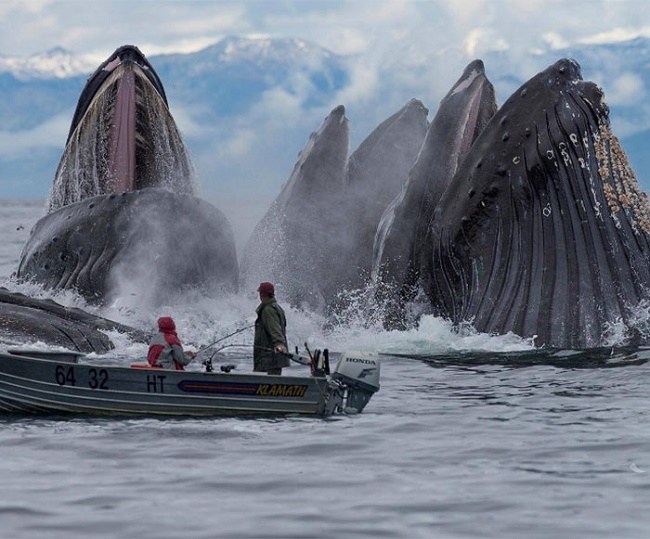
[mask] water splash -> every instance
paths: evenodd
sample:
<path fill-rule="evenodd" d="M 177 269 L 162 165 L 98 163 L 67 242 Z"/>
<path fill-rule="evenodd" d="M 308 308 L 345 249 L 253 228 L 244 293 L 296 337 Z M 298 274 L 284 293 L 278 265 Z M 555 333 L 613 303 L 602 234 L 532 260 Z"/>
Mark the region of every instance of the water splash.
<path fill-rule="evenodd" d="M 645 342 L 650 341 L 650 300 L 643 299 L 632 310 L 629 322 L 629 327 L 640 336 L 641 340 Z"/>
<path fill-rule="evenodd" d="M 603 323 L 605 329 L 602 336 L 602 346 L 618 346 L 625 345 L 629 339 L 628 331 L 629 329 L 621 317 L 619 317 L 614 321 Z"/>
<path fill-rule="evenodd" d="M 344 323 L 333 324 L 320 314 L 283 304 L 288 322 L 287 334 L 290 348 L 297 346 L 302 352 L 305 341 L 312 348 L 328 348 L 335 353 L 351 349 L 376 353 L 389 353 L 394 352 L 420 354 L 442 353 L 455 350 L 498 351 L 524 350 L 532 348 L 531 340 L 522 339 L 514 335 L 493 336 L 476 332 L 469 325 L 457 329 L 448 321 L 429 315 L 422 316 L 418 326 L 406 331 L 386 331 L 378 318 L 372 319 L 366 317 L 366 311 L 358 309 L 355 316 L 351 303 Z M 244 293 L 225 293 L 217 298 L 206 297 L 199 292 L 187 293 L 154 310 L 147 309 L 127 297 L 118 299 L 110 305 L 102 307 L 87 304 L 83 298 L 70 291 L 50 291 L 32 283 L 17 283 L 10 278 L 0 284 L 12 290 L 40 299 L 52 299 L 64 305 L 83 309 L 90 313 L 150 332 L 155 331 L 157 317 L 172 316 L 175 320 L 181 340 L 193 349 L 202 347 L 238 329 L 253 325 L 255 318 L 255 310 L 259 300 L 254 290 Z M 108 335 L 116 345 L 115 355 L 143 358 L 145 351 L 142 344 L 132 342 L 124 335 Z M 240 344 L 239 352 L 248 352 L 253 343 L 253 329 L 249 328 L 223 344 Z"/>

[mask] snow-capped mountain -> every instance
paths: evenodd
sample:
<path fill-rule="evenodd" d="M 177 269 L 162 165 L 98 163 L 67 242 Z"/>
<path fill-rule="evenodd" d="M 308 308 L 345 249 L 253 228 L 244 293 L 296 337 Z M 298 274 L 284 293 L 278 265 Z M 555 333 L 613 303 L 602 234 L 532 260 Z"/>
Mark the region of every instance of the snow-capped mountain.
<path fill-rule="evenodd" d="M 164 84 L 172 106 L 173 101 L 184 103 L 205 103 L 208 107 L 201 107 L 201 121 L 211 119 L 217 121 L 224 116 L 232 116 L 244 113 L 258 102 L 264 93 L 274 88 L 296 97 L 307 109 L 329 103 L 335 94 L 349 82 L 349 68 L 345 59 L 311 43 L 296 39 L 253 39 L 229 37 L 196 53 L 156 56 L 149 58 Z"/>
<path fill-rule="evenodd" d="M 301 39 L 291 38 L 260 38 L 254 39 L 231 36 L 202 51 L 201 56 L 206 57 L 211 57 L 224 64 L 240 64 L 244 62 L 260 66 L 266 66 L 270 62 L 279 65 L 288 63 L 293 64 L 311 65 L 316 66 L 325 60 L 330 60 L 336 57 L 333 53 L 314 44 Z"/>
<path fill-rule="evenodd" d="M 24 81 L 36 79 L 62 79 L 91 73 L 98 65 L 97 59 L 87 56 L 78 56 L 60 47 L 55 47 L 43 53 L 33 55 L 25 58 L 17 57 L 9 57 L 0 55 L 0 73 L 7 73 L 19 80 Z"/>

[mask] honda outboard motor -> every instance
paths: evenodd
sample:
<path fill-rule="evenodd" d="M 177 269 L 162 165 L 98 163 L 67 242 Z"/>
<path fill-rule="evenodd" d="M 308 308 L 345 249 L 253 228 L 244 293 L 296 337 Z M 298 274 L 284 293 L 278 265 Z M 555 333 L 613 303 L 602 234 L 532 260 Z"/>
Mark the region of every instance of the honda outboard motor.
<path fill-rule="evenodd" d="M 330 379 L 337 381 L 346 387 L 346 393 L 344 407 L 345 412 L 361 412 L 375 392 L 379 391 L 380 362 L 378 357 L 367 353 L 345 352 L 341 357 Z"/>

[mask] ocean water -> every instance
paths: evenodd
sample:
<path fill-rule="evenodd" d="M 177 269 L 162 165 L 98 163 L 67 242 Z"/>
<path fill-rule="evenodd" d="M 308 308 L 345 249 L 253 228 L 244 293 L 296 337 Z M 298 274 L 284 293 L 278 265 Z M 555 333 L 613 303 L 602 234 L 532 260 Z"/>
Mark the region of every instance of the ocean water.
<path fill-rule="evenodd" d="M 100 419 L 0 416 L 0 538 L 228 538 L 242 537 L 333 538 L 532 537 L 637 538 L 650 536 L 650 405 L 650 350 L 618 347 L 590 352 L 532 350 L 530 343 L 514 336 L 491 337 L 467 330 L 456 332 L 440 319 L 425 317 L 417 331 L 388 332 L 358 323 L 326 332 L 316 315 L 288 308 L 289 342 L 339 350 L 352 349 L 382 354 L 381 388 L 361 415 L 321 419 L 291 417 L 267 419 Z M 136 298 L 125 298 L 99 312 L 71 293 L 53 295 L 33 285 L 19 285 L 10 279 L 31 226 L 43 212 L 43 202 L 1 201 L 0 218 L 4 241 L 0 246 L 0 284 L 31 295 L 50 298 L 146 329 L 162 314 L 175 315 L 183 341 L 199 347 L 252 322 L 256 300 L 254 291 L 226 297 L 218 304 L 198 297 L 153 312 L 139 306 Z M 246 351 L 253 331 L 243 331 L 228 342 L 238 345 L 221 351 L 242 370 L 250 367 Z M 144 356 L 144 347 L 116 337 L 116 356 L 126 361 Z"/>

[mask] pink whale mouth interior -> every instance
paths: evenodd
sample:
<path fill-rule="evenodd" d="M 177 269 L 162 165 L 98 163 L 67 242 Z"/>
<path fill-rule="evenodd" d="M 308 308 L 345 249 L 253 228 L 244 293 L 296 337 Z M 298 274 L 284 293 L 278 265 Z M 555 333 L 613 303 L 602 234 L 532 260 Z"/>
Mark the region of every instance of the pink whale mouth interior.
<path fill-rule="evenodd" d="M 133 68 L 126 68 L 124 73 L 117 83 L 117 93 L 112 127 L 111 131 L 109 157 L 109 168 L 113 192 L 119 192 L 132 191 L 136 189 L 135 173 L 136 169 L 136 85 Z"/>

